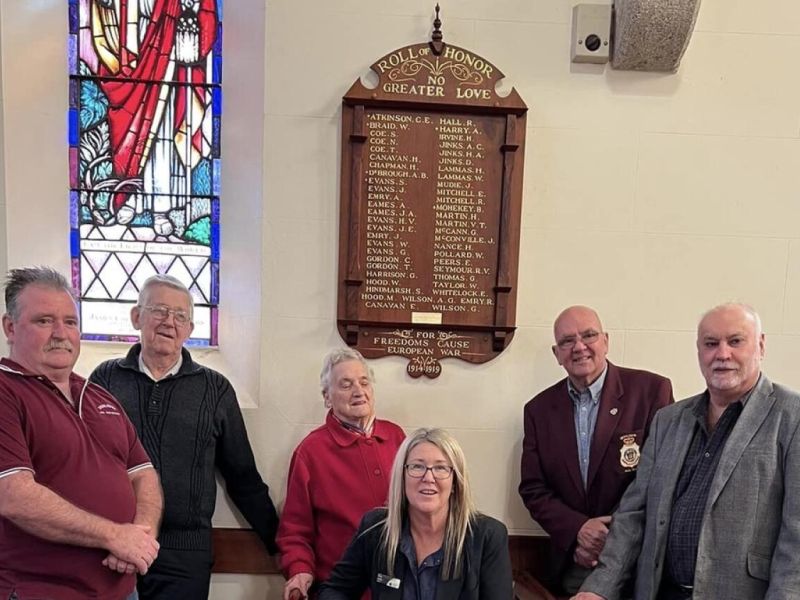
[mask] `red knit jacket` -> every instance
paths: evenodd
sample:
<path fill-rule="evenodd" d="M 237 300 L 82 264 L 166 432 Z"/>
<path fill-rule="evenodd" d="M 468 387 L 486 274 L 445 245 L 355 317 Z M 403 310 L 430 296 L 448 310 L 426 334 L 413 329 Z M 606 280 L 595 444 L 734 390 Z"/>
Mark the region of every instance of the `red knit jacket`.
<path fill-rule="evenodd" d="M 301 572 L 312 573 L 316 581 L 324 581 L 356 532 L 361 518 L 369 510 L 386 504 L 391 467 L 397 450 L 405 437 L 403 430 L 395 424 L 384 420 L 375 420 L 371 437 L 367 438 L 347 430 L 329 411 L 325 424 L 309 433 L 294 451 L 289 469 L 286 498 L 276 540 L 281 553 L 281 567 L 287 579 Z"/>

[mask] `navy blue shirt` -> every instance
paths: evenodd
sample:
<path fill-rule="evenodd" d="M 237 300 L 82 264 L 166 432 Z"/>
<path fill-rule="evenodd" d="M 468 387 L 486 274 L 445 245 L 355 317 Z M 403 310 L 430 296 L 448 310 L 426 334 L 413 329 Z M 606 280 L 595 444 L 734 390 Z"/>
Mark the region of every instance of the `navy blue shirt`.
<path fill-rule="evenodd" d="M 407 526 L 403 530 L 399 546 L 400 553 L 407 561 L 406 573 L 410 576 L 405 577 L 403 583 L 403 600 L 435 600 L 444 553 L 442 547 L 427 557 L 418 565 L 413 539 Z"/>
<path fill-rule="evenodd" d="M 675 490 L 666 553 L 666 576 L 675 583 L 688 586 L 693 585 L 697 552 L 708 495 L 724 446 L 743 409 L 743 403 L 746 399 L 735 402 L 726 408 L 712 432 L 707 430 L 708 395 L 694 407 L 694 415 L 696 422 L 692 441 L 687 453 Z"/>

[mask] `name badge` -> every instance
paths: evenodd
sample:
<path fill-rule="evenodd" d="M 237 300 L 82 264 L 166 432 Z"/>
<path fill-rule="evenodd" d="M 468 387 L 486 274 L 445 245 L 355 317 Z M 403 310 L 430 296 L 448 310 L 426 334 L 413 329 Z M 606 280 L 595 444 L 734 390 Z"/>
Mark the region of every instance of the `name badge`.
<path fill-rule="evenodd" d="M 376 579 L 377 583 L 385 585 L 390 588 L 399 589 L 401 583 L 399 578 L 391 578 L 387 575 L 378 572 Z"/>

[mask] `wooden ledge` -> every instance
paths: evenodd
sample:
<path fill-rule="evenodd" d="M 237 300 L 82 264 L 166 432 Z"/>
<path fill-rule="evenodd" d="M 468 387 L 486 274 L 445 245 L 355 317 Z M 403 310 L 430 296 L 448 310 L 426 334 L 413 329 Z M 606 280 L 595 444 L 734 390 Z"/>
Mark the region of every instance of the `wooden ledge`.
<path fill-rule="evenodd" d="M 277 556 L 270 556 L 259 538 L 252 530 L 232 528 L 213 528 L 212 537 L 215 558 L 212 573 L 264 574 L 281 574 L 278 563 Z"/>
<path fill-rule="evenodd" d="M 560 600 L 553 595 L 529 572 L 515 573 L 514 582 L 515 600 Z"/>
<path fill-rule="evenodd" d="M 280 574 L 279 564 L 276 556 L 269 555 L 258 537 L 252 530 L 233 528 L 214 528 L 212 534 L 215 558 L 213 573 L 264 574 Z M 510 535 L 509 546 L 514 573 L 527 573 L 534 577 L 542 575 L 547 565 L 550 546 L 549 538 L 542 536 L 530 536 Z"/>

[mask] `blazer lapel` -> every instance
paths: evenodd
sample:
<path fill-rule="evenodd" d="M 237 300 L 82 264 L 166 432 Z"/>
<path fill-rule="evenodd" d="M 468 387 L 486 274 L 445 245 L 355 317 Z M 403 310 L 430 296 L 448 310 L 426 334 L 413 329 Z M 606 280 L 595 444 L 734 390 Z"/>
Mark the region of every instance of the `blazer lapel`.
<path fill-rule="evenodd" d="M 573 403 L 568 391 L 567 380 L 564 379 L 557 392 L 550 400 L 551 404 L 550 409 L 554 425 L 554 431 L 561 433 L 558 437 L 560 448 L 549 450 L 559 452 L 563 458 L 566 470 L 578 494 L 585 497 L 585 492 L 579 468 L 577 443 L 575 429 Z"/>
<path fill-rule="evenodd" d="M 775 400 L 772 384 L 766 376 L 762 374 L 758 383 L 746 403 L 742 412 L 723 449 L 717 469 L 709 491 L 708 506 L 712 506 L 725 486 L 744 451 L 751 441 L 766 418 Z"/>
<path fill-rule="evenodd" d="M 654 472 L 651 476 L 651 482 L 655 481 L 661 483 L 658 506 L 656 514 L 659 521 L 670 521 L 676 485 L 691 443 L 697 421 L 694 414 L 694 409 L 698 402 L 702 401 L 703 396 L 699 395 L 681 402 L 685 406 L 681 412 L 674 432 L 666 431 L 664 440 L 661 445 L 655 448 L 656 455 L 675 457 L 668 462 L 663 473 Z M 669 527 L 659 527 L 656 534 L 662 538 L 667 534 Z M 659 443 L 651 436 L 646 443 L 651 444 Z M 662 539 L 657 539 L 656 548 L 662 547 Z"/>
<path fill-rule="evenodd" d="M 586 489 L 591 489 L 592 482 L 597 474 L 619 420 L 622 416 L 623 407 L 622 398 L 624 391 L 618 370 L 609 361 L 605 380 L 598 407 L 597 417 L 591 446 Z M 641 440 L 636 441 L 641 444 Z"/>

